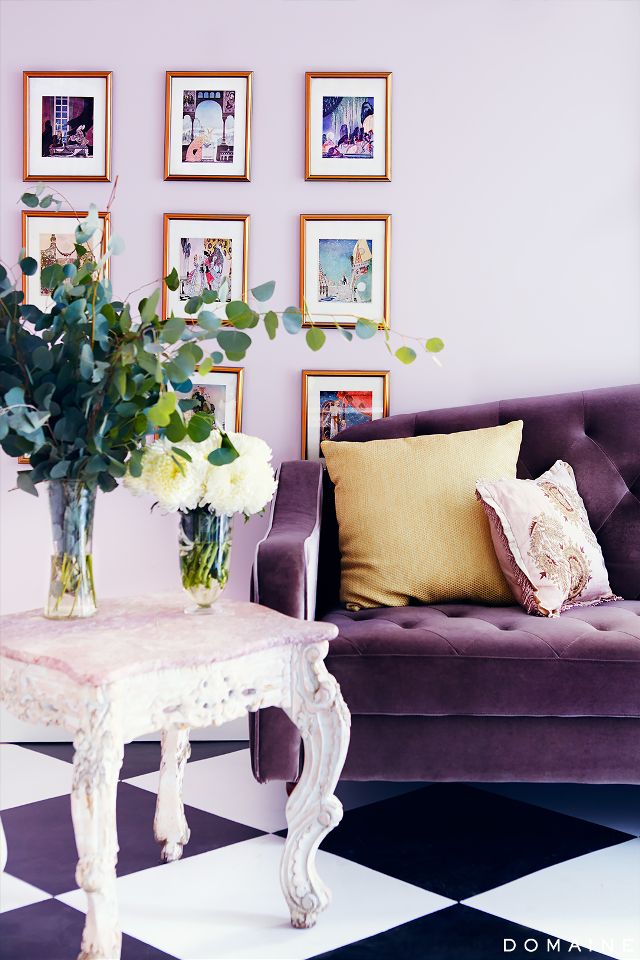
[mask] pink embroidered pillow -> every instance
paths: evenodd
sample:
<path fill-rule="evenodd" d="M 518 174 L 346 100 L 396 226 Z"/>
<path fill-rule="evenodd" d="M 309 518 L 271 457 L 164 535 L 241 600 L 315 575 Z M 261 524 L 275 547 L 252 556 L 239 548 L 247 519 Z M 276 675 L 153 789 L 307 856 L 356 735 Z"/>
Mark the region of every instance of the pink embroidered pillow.
<path fill-rule="evenodd" d="M 559 460 L 536 480 L 509 479 L 478 482 L 475 492 L 488 517 L 494 548 L 501 568 L 516 599 L 528 612 L 544 616 L 558 616 L 561 611 L 577 605 L 591 605 L 617 598 L 611 591 L 602 551 L 590 526 L 584 503 L 578 492 L 573 471 L 569 464 Z"/>

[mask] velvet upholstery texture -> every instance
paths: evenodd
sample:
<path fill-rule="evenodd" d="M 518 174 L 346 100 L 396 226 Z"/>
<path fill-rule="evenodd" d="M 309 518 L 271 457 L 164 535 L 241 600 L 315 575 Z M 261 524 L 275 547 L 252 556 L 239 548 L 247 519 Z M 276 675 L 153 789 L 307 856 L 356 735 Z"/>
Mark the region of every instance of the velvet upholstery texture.
<path fill-rule="evenodd" d="M 615 716 L 640 718 L 640 601 L 614 601 L 604 606 L 576 607 L 554 619 L 533 617 L 518 607 L 443 604 L 359 611 L 335 610 L 325 618 L 339 626 L 339 636 L 331 643 L 327 666 L 339 681 L 344 696 L 353 713 L 428 716 L 465 715 L 488 716 Z"/>
<path fill-rule="evenodd" d="M 410 717 L 354 715 L 352 719 L 351 742 L 341 779 L 352 780 L 503 782 L 558 782 L 638 784 L 640 760 L 639 723 L 636 719 L 620 718 L 490 717 Z M 292 766 L 289 780 L 297 778 L 297 766 Z M 269 747 L 275 756 L 277 741 L 273 741 Z"/>
<path fill-rule="evenodd" d="M 341 633 L 331 645 L 328 665 L 337 677 L 352 714 L 352 741 L 342 777 L 350 779 L 505 781 L 509 780 L 640 783 L 640 386 L 629 386 L 395 416 L 351 428 L 333 439 L 359 441 L 452 432 L 494 426 L 519 419 L 525 422 L 517 476 L 532 480 L 560 459 L 572 464 L 592 529 L 601 545 L 613 592 L 624 598 L 598 607 L 574 608 L 555 620 L 528 616 L 518 607 L 484 607 L 468 604 L 443 604 L 350 612 L 339 606 L 340 561 L 332 484 L 315 463 L 283 464 L 271 529 L 258 550 L 253 598 L 288 614 L 306 616 L 324 617 L 338 624 Z M 254 771 L 259 780 L 296 779 L 300 768 L 300 741 L 294 727 L 280 711 L 261 711 L 253 717 L 251 734 Z"/>

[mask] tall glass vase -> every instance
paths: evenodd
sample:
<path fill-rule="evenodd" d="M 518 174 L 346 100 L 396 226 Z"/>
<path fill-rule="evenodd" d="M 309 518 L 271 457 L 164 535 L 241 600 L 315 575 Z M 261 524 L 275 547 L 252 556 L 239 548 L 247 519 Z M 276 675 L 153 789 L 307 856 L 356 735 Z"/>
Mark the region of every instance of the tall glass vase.
<path fill-rule="evenodd" d="M 96 491 L 81 481 L 65 480 L 57 480 L 48 482 L 48 490 L 53 542 L 49 588 L 44 613 L 47 618 L 78 618 L 92 616 L 97 610 L 92 564 L 92 538 Z"/>
<path fill-rule="evenodd" d="M 211 512 L 205 508 L 197 508 L 180 514 L 179 551 L 182 585 L 195 603 L 189 612 L 203 612 L 210 608 L 224 588 L 228 580 L 232 539 L 232 517 Z"/>

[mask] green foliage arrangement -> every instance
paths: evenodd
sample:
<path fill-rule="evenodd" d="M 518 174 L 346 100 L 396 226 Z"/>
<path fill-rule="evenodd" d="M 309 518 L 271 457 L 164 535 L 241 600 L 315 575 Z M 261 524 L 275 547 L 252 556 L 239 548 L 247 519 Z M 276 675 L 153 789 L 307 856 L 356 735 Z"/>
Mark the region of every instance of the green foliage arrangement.
<path fill-rule="evenodd" d="M 42 286 L 52 290 L 52 307 L 45 312 L 27 303 L 10 270 L 0 264 L 0 447 L 11 457 L 30 457 L 29 468 L 18 472 L 18 488 L 37 495 L 36 484 L 48 480 L 80 480 L 91 489 L 113 490 L 127 471 L 139 477 L 147 435 L 160 432 L 172 443 L 176 459 L 190 457 L 179 445 L 186 438 L 198 443 L 208 438 L 213 427 L 212 418 L 200 412 L 184 418 L 194 403 L 178 395 L 191 390 L 191 377 L 204 374 L 227 359 L 232 362 L 243 360 L 253 341 L 249 332 L 262 323 L 270 340 L 275 339 L 281 326 L 287 334 L 296 335 L 303 330 L 303 313 L 292 305 L 280 313 L 262 307 L 273 297 L 275 282 L 267 282 L 251 289 L 255 308 L 243 301 L 226 302 L 224 322 L 216 311 L 217 295 L 209 290 L 185 303 L 185 312 L 192 323 L 173 315 L 164 322 L 157 313 L 160 288 L 140 300 L 136 310 L 129 302 L 116 299 L 104 271 L 107 260 L 123 251 L 123 241 L 115 234 L 103 252 L 91 247 L 99 226 L 98 208 L 92 204 L 87 218 L 75 227 L 75 263 L 50 265 L 42 271 Z M 24 193 L 21 201 L 28 207 L 59 207 L 60 202 L 40 184 L 34 192 Z M 238 456 L 229 437 L 223 434 L 222 445 L 208 456 L 214 466 L 231 462 Z M 390 344 L 392 330 L 382 329 L 387 349 L 403 364 L 415 361 L 416 351 L 404 343 L 394 351 Z M 307 347 L 317 352 L 326 343 L 326 333 L 312 324 L 305 329 Z M 379 332 L 374 321 L 357 318 L 354 335 L 366 340 Z M 18 266 L 23 275 L 34 275 L 39 265 L 22 251 Z M 423 350 L 435 355 L 445 345 L 437 338 L 419 342 Z M 176 269 L 163 279 L 170 291 L 179 287 Z M 350 341 L 354 334 L 335 323 L 343 336 Z"/>

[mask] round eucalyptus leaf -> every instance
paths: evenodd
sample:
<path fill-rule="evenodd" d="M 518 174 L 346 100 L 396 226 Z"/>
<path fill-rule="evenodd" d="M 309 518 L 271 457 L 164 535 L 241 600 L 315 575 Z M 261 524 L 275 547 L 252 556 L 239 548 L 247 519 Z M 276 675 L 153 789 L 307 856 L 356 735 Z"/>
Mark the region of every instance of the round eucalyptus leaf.
<path fill-rule="evenodd" d="M 317 327 L 310 327 L 306 333 L 306 342 L 310 349 L 314 351 L 320 350 L 323 346 L 326 340 L 326 335 L 322 329 Z"/>
<path fill-rule="evenodd" d="M 417 357 L 415 350 L 406 346 L 402 346 L 395 351 L 395 357 L 403 363 L 407 365 L 413 363 Z"/>
<path fill-rule="evenodd" d="M 35 274 L 38 268 L 37 262 L 34 258 L 30 257 L 25 257 L 19 261 L 19 265 L 23 274 L 29 276 L 31 276 Z"/>

